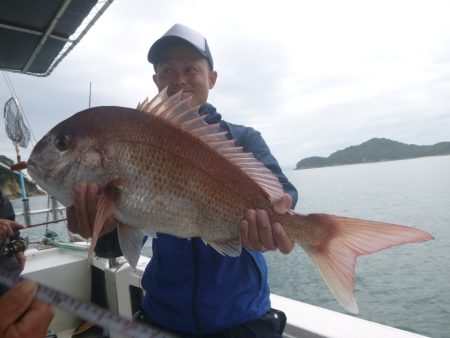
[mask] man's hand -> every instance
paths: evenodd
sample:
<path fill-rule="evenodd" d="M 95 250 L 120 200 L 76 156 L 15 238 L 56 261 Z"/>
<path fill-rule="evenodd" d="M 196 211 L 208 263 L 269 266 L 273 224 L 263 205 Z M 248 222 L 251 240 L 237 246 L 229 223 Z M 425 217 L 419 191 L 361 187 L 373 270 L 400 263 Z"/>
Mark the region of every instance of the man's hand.
<path fill-rule="evenodd" d="M 0 219 L 0 240 L 13 235 L 13 229 L 17 228 L 21 229 L 25 228 L 25 226 L 19 223 L 10 220 L 4 219 Z M 24 268 L 26 258 L 23 252 L 20 252 L 16 254 L 17 259 L 21 270 L 25 269 Z"/>
<path fill-rule="evenodd" d="M 82 237 L 87 238 L 91 237 L 93 233 L 93 228 L 97 210 L 96 208 L 100 191 L 100 188 L 94 184 L 85 184 L 83 183 L 76 186 L 74 198 L 74 205 L 66 209 L 68 224 L 68 228 L 70 232 L 80 234 Z M 105 223 L 100 233 L 100 237 L 103 235 L 112 231 L 116 228 L 117 223 L 111 216 Z"/>
<path fill-rule="evenodd" d="M 22 229 L 26 226 L 10 220 L 4 219 L 0 219 L 0 240 L 13 235 L 13 229 L 17 228 Z"/>
<path fill-rule="evenodd" d="M 0 317 L 0 338 L 18 338 L 37 337 L 35 338 L 45 337 L 50 323 L 54 315 L 54 311 L 51 305 L 35 298 L 37 291 L 37 286 L 34 282 L 28 281 L 23 281 L 4 294 L 0 299 L 0 306 L 2 313 Z"/>
<path fill-rule="evenodd" d="M 290 253 L 293 249 L 295 243 L 289 239 L 281 224 L 277 223 L 271 223 L 267 213 L 265 210 L 260 210 L 248 209 L 245 213 L 240 225 L 240 233 L 242 245 L 248 249 L 261 251 L 274 250 L 278 249 L 285 254 Z M 289 195 L 285 194 L 280 200 L 275 202 L 278 207 L 273 209 L 277 212 L 280 211 L 285 212 L 289 209 L 291 200 Z M 288 203 L 289 205 L 279 205 Z"/>

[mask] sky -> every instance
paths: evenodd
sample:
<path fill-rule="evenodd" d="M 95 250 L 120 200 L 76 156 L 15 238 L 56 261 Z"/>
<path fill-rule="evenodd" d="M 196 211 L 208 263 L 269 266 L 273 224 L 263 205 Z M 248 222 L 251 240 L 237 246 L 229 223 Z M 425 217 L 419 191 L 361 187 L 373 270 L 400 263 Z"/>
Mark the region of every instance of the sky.
<path fill-rule="evenodd" d="M 328 156 L 335 151 L 364 142 L 374 137 L 383 137 L 409 144 L 429 145 L 450 140 L 450 4 L 447 0 L 376 0 L 306 1 L 300 0 L 258 1 L 162 0 L 115 0 L 84 38 L 47 78 L 7 73 L 37 141 L 55 125 L 75 113 L 88 107 L 89 84 L 92 84 L 92 106 L 111 105 L 134 107 L 146 97 L 153 97 L 157 92 L 152 80 L 153 70 L 146 58 L 150 45 L 176 23 L 182 23 L 200 32 L 207 38 L 219 78 L 208 99 L 228 122 L 251 126 L 260 131 L 282 168 L 292 170 L 300 159 L 312 156 Z M 15 151 L 3 128 L 0 128 L 0 153 L 15 160 Z M 0 102 L 2 107 L 11 94 L 2 75 L 0 81 Z M 21 150 L 22 158 L 27 160 L 33 145 Z"/>

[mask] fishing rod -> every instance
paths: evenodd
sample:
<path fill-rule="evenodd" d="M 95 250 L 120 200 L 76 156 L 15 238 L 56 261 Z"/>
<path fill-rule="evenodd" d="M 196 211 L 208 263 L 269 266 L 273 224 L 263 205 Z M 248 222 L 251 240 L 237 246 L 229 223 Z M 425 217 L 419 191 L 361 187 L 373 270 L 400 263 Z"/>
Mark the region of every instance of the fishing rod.
<path fill-rule="evenodd" d="M 35 227 L 45 225 L 56 223 L 67 221 L 67 218 L 63 218 L 63 219 L 54 220 L 52 221 L 48 221 L 40 223 L 30 225 L 23 229 L 21 230 L 26 230 L 26 229 Z"/>
<path fill-rule="evenodd" d="M 38 286 L 36 298 L 40 299 L 82 319 L 90 322 L 111 332 L 119 334 L 122 337 L 145 338 L 180 338 L 180 336 L 149 325 L 127 319 L 117 314 L 92 303 L 88 303 L 69 295 L 39 283 L 35 282 Z M 27 278 L 13 275 L 0 269 L 0 283 L 10 288 Z"/>

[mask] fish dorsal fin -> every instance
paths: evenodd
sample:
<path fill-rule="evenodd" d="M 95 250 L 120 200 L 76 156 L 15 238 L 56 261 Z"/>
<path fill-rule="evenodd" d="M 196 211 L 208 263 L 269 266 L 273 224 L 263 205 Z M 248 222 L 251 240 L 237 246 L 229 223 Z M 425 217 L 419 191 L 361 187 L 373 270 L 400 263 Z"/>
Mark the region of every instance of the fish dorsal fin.
<path fill-rule="evenodd" d="M 168 97 L 167 92 L 167 87 L 166 87 L 157 95 L 150 101 L 149 102 L 147 97 L 142 103 L 139 103 L 136 109 L 143 111 L 148 111 L 153 109 L 165 99 Z"/>
<path fill-rule="evenodd" d="M 137 109 L 159 117 L 187 131 L 208 145 L 230 161 L 239 167 L 258 184 L 264 190 L 268 197 L 272 202 L 280 198 L 284 193 L 283 188 L 277 177 L 265 166 L 255 158 L 253 154 L 244 152 L 242 147 L 237 147 L 234 139 L 228 139 L 227 132 L 221 131 L 219 123 L 213 124 L 208 124 L 205 120 L 208 115 L 199 115 L 198 110 L 199 106 L 191 107 L 191 96 L 182 100 L 182 90 L 171 96 L 167 96 L 167 86 L 154 98 L 149 102 L 147 98 L 141 103 L 139 103 Z"/>

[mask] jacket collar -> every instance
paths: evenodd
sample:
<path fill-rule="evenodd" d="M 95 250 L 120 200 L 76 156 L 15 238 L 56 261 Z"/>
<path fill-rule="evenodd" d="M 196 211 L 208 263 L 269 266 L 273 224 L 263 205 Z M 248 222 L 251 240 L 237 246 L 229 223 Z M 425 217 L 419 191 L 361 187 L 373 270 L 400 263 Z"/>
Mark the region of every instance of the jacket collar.
<path fill-rule="evenodd" d="M 202 115 L 208 115 L 205 119 L 205 121 L 209 124 L 219 123 L 221 120 L 221 114 L 217 112 L 216 108 L 212 105 L 208 103 L 205 104 L 199 108 L 199 114 Z"/>

